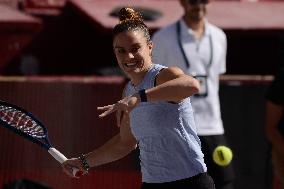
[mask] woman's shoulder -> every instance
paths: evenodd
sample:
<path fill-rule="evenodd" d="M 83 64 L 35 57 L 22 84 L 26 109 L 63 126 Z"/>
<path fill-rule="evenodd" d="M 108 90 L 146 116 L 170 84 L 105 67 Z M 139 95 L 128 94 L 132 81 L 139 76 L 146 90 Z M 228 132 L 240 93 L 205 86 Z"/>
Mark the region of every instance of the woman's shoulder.
<path fill-rule="evenodd" d="M 175 66 L 168 67 L 164 66 L 161 65 L 162 68 L 164 69 L 162 71 L 164 72 L 162 73 L 169 74 L 179 75 L 184 73 L 179 67 Z"/>
<path fill-rule="evenodd" d="M 179 77 L 179 76 L 184 74 L 184 73 L 180 68 L 176 67 L 163 67 L 165 68 L 161 69 L 157 76 L 157 83 L 160 84 L 165 82 L 176 78 Z"/>
<path fill-rule="evenodd" d="M 162 69 L 167 68 L 166 66 L 159 64 L 153 63 L 153 68 L 157 70 L 158 68 L 158 70 Z"/>

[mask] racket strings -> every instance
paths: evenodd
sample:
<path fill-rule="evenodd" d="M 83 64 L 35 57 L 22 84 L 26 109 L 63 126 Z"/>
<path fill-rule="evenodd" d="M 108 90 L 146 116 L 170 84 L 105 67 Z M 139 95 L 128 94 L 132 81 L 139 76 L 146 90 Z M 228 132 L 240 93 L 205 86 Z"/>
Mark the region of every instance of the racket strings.
<path fill-rule="evenodd" d="M 0 106 L 0 119 L 4 122 L 5 122 L 9 125 L 33 137 L 39 138 L 43 138 L 45 137 L 45 133 L 42 127 L 33 120 L 30 116 L 25 113 L 18 110 L 14 108 L 1 105 Z"/>

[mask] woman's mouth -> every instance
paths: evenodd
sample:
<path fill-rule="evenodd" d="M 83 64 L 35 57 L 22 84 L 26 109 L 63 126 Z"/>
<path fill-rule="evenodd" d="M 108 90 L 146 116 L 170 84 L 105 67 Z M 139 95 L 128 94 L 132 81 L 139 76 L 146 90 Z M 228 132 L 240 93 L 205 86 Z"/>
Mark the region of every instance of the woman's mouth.
<path fill-rule="evenodd" d="M 136 62 L 131 62 L 133 63 L 129 63 L 123 64 L 128 68 L 134 68 L 139 64 Z"/>

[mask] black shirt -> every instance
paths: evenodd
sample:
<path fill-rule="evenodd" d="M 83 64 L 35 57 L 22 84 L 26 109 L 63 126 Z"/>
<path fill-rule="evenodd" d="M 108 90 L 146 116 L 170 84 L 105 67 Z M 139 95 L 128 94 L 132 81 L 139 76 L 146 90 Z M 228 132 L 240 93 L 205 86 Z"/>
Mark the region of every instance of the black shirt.
<path fill-rule="evenodd" d="M 284 107 L 284 69 L 282 69 L 275 77 L 274 81 L 273 82 L 269 88 L 267 94 L 267 99 L 275 104 L 282 106 L 283 109 Z M 279 122 L 279 123 L 278 127 L 280 132 L 284 137 L 284 113 L 282 113 L 282 116 Z"/>

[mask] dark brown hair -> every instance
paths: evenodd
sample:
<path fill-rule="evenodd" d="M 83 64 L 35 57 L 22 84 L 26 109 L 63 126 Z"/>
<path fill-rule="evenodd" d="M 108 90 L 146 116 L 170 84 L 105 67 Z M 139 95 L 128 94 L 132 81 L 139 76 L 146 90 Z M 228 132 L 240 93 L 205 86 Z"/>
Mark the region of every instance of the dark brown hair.
<path fill-rule="evenodd" d="M 129 31 L 142 31 L 148 43 L 149 42 L 151 41 L 148 27 L 145 25 L 141 14 L 133 9 L 134 8 L 122 8 L 119 12 L 119 23 L 114 27 L 113 32 L 113 37 L 122 32 Z"/>

